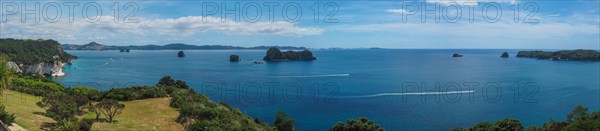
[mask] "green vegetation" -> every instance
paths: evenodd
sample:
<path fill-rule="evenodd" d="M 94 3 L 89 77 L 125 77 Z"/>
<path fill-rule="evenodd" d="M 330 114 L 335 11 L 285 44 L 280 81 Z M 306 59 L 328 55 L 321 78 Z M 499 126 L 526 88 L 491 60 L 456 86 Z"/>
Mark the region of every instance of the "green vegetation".
<path fill-rule="evenodd" d="M 230 55 L 229 61 L 232 62 L 239 62 L 240 60 L 239 56 L 237 55 L 231 54 L 233 55 Z"/>
<path fill-rule="evenodd" d="M 12 114 L 7 112 L 6 113 L 5 106 L 1 105 L 0 105 L 0 121 L 1 121 L 10 126 L 11 125 L 15 122 L 15 117 L 13 112 Z"/>
<path fill-rule="evenodd" d="M 134 87 L 122 88 L 113 88 L 109 90 L 102 93 L 102 99 L 110 99 L 122 101 L 127 101 L 143 99 L 152 98 L 166 97 L 167 93 L 163 90 L 155 87 L 139 86 L 132 86 Z M 89 96 L 92 97 L 94 96 Z"/>
<path fill-rule="evenodd" d="M 295 52 L 290 50 L 285 52 L 281 52 L 279 49 L 275 48 L 269 48 L 267 52 L 265 58 L 264 56 L 263 60 L 268 61 L 283 61 L 290 60 L 307 61 L 316 60 L 311 51 L 307 50 L 306 50 L 299 52 Z"/>
<path fill-rule="evenodd" d="M 176 120 L 176 121 L 184 126 L 188 130 L 195 130 L 193 131 L 202 130 L 275 130 L 264 123 L 257 123 L 250 117 L 245 115 L 238 109 L 233 109 L 223 104 L 218 104 L 209 100 L 206 96 L 199 94 L 192 90 L 186 85 L 178 84 L 178 80 L 174 80 L 169 76 L 164 76 L 157 84 L 160 89 L 170 90 L 171 101 L 169 105 L 174 108 L 179 108 L 180 113 Z"/>
<path fill-rule="evenodd" d="M 275 127 L 280 131 L 293 131 L 295 127 L 295 119 L 290 119 L 288 118 L 288 114 L 282 111 L 278 111 L 276 114 L 276 120 L 274 122 Z"/>
<path fill-rule="evenodd" d="M 110 124 L 111 123 L 113 122 L 113 118 L 118 115 L 122 113 L 121 112 L 125 107 L 125 105 L 118 102 L 118 101 L 110 99 L 105 99 L 96 104 L 95 106 L 97 110 L 100 110 L 104 116 L 109 119 Z"/>
<path fill-rule="evenodd" d="M 560 60 L 564 60 L 585 61 L 600 61 L 600 52 L 593 50 L 563 50 L 561 51 L 554 52 L 538 51 L 519 51 L 517 55 L 517 57 L 521 57 L 536 58 L 541 59 Z"/>
<path fill-rule="evenodd" d="M 103 130 L 101 131 L 110 130 L 118 131 L 125 130 L 144 130 L 142 131 L 151 130 L 165 131 L 167 130 L 172 131 L 183 130 L 182 125 L 176 122 L 176 119 L 179 114 L 176 108 L 169 107 L 170 98 L 165 97 L 161 98 L 152 98 L 140 100 L 126 101 L 122 102 L 125 107 L 122 111 L 121 114 L 114 117 L 114 123 L 105 122 L 109 119 L 101 115 L 99 117 L 99 122 L 94 123 L 92 126 L 92 130 Z M 86 120 L 86 119 L 95 120 L 96 118 L 96 114 L 90 111 L 85 115 L 80 118 Z"/>
<path fill-rule="evenodd" d="M 0 54 L 0 96 L 4 95 L 3 94 L 3 91 L 10 87 L 11 83 L 12 82 L 10 82 L 13 77 L 12 71 L 11 70 L 7 65 L 8 57 Z"/>
<path fill-rule="evenodd" d="M 592 131 L 600 130 L 600 111 L 596 111 L 590 114 L 589 115 L 587 107 L 579 105 L 574 108 L 572 112 L 567 115 L 567 121 L 556 121 L 553 119 L 545 123 L 540 127 L 534 126 L 529 126 L 524 130 L 531 131 L 555 131 L 564 130 L 568 131 L 585 130 Z M 492 130 L 523 130 L 524 128 L 521 124 L 519 120 L 509 118 L 501 120 L 494 122 L 482 122 L 473 127 L 465 128 L 456 128 L 451 130 L 458 131 L 469 131 Z"/>
<path fill-rule="evenodd" d="M 24 64 L 35 64 L 44 62 L 48 63 L 56 61 L 60 61 L 66 63 L 68 63 L 71 59 L 75 59 L 76 57 L 69 54 L 63 51 L 58 42 L 50 39 L 48 40 L 25 40 L 13 39 L 10 38 L 6 39 L 0 39 L 0 55 L 5 55 L 9 57 L 9 61 L 13 61 L 17 63 Z"/>
<path fill-rule="evenodd" d="M 333 131 L 385 131 L 385 129 L 381 127 L 377 124 L 367 118 L 363 117 L 361 117 L 361 118 L 353 120 L 347 120 L 347 122 L 345 123 L 339 122 L 331 128 L 328 130 Z"/>
<path fill-rule="evenodd" d="M 15 123 L 24 128 L 32 131 L 36 131 L 44 129 L 47 129 L 47 125 L 51 123 L 55 123 L 55 121 L 48 117 L 44 115 L 45 110 L 39 107 L 36 103 L 40 101 L 40 98 L 35 96 L 23 93 L 15 92 L 17 91 L 6 90 L 4 95 L 2 99 L 0 99 L 2 105 L 5 106 L 7 112 L 13 113 L 16 118 Z"/>

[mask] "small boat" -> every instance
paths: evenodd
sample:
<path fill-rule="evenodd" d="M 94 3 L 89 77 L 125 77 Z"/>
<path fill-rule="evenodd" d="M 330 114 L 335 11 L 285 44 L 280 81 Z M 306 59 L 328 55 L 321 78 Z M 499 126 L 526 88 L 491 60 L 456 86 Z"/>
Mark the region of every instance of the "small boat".
<path fill-rule="evenodd" d="M 264 63 L 259 61 L 255 61 L 254 64 L 264 64 Z"/>

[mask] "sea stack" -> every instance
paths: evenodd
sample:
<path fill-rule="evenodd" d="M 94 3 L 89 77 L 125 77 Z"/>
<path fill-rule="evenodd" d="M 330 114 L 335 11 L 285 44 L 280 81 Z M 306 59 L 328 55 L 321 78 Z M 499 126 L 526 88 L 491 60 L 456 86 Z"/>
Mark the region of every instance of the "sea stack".
<path fill-rule="evenodd" d="M 178 57 L 185 57 L 185 55 L 183 51 L 179 51 L 178 53 Z"/>
<path fill-rule="evenodd" d="M 505 52 L 499 57 L 504 58 L 508 58 L 509 56 L 507 52 Z"/>
<path fill-rule="evenodd" d="M 229 61 L 232 62 L 239 62 L 240 60 L 239 56 L 237 55 L 232 54 L 231 56 L 230 54 L 230 57 Z"/>
<path fill-rule="evenodd" d="M 454 57 L 463 57 L 463 55 L 455 53 L 451 56 Z"/>

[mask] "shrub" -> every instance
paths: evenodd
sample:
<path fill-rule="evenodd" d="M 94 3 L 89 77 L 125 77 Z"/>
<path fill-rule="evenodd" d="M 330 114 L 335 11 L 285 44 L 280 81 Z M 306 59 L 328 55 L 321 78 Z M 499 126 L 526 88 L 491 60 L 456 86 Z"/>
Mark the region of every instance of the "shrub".
<path fill-rule="evenodd" d="M 15 122 L 16 117 L 14 115 L 14 114 L 15 113 L 11 114 L 5 111 L 5 107 L 4 105 L 0 105 L 0 120 L 6 124 L 10 126 L 11 125 Z"/>
<path fill-rule="evenodd" d="M 361 118 L 353 120 L 347 120 L 346 123 L 339 122 L 331 128 L 328 130 L 333 131 L 384 131 L 385 129 L 376 124 L 372 121 L 367 118 L 363 117 L 361 117 Z"/>

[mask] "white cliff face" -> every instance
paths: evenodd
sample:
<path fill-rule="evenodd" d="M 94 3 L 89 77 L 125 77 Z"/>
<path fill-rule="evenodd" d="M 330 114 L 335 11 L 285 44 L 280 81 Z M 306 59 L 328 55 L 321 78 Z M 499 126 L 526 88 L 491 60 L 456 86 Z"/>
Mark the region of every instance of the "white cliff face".
<path fill-rule="evenodd" d="M 31 73 L 48 76 L 65 76 L 65 75 L 62 71 L 62 69 L 64 65 L 63 63 L 59 61 L 55 61 L 55 62 L 44 63 L 40 63 L 31 65 L 17 64 L 14 62 L 8 62 L 8 67 L 18 72 L 24 72 Z"/>

